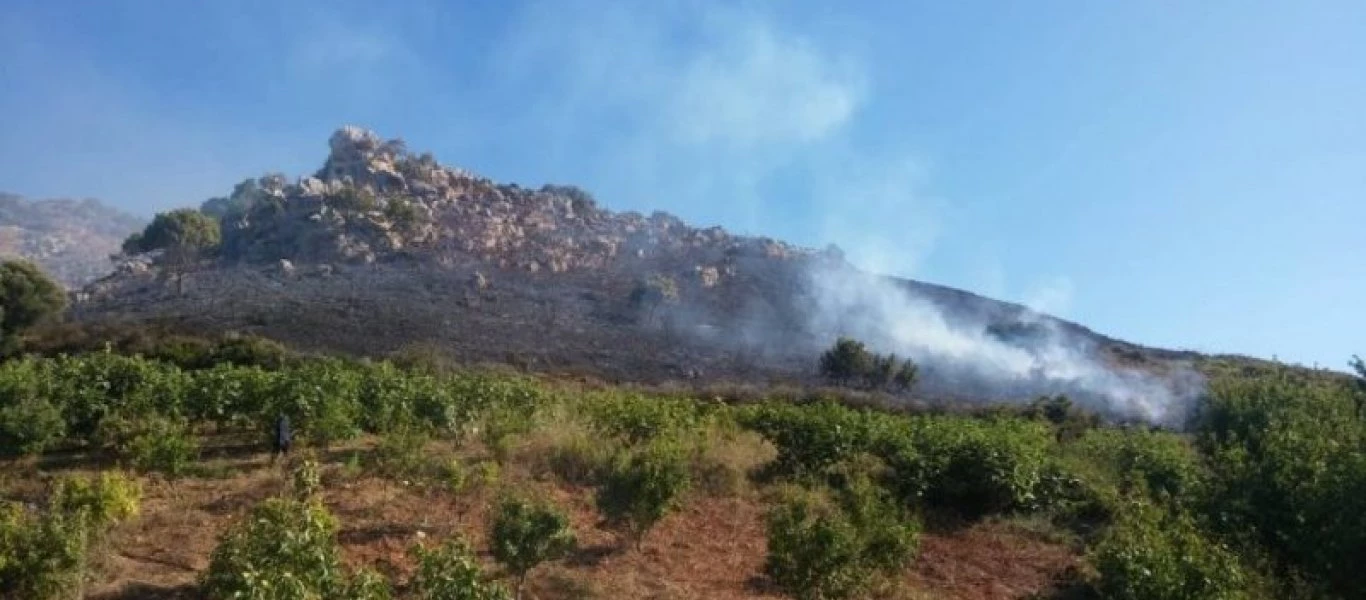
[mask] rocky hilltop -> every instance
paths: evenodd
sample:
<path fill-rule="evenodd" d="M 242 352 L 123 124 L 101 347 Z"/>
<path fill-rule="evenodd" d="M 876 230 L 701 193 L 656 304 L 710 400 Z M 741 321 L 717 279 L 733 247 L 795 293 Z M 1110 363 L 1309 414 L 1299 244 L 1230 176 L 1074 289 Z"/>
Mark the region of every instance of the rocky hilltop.
<path fill-rule="evenodd" d="M 15 194 L 0 193 L 0 257 L 8 258 L 17 257 L 33 261 L 68 288 L 77 288 L 109 273 L 114 269 L 109 257 L 116 253 L 126 237 L 144 225 L 140 219 L 104 205 L 96 200 L 50 199 L 29 201 Z"/>
<path fill-rule="evenodd" d="M 920 393 L 961 398 L 1016 396 L 1062 390 L 1111 397 L 1165 395 L 1146 379 L 1179 368 L 1190 356 L 1131 345 L 1024 308 L 941 286 L 862 273 L 844 261 L 838 249 L 806 250 L 766 238 L 731 235 L 719 227 L 697 228 L 661 211 L 649 215 L 605 210 L 580 188 L 551 185 L 531 189 L 497 182 L 408 151 L 403 143 L 357 127 L 344 127 L 331 136 L 328 156 L 317 173 L 292 180 L 276 173 L 244 181 L 227 196 L 206 201 L 200 209 L 220 219 L 224 239 L 218 251 L 167 285 L 166 269 L 152 256 L 129 257 L 114 274 L 82 290 L 72 314 L 81 319 L 169 321 L 202 330 L 246 330 L 269 335 L 307 347 L 378 356 L 423 341 L 468 361 L 510 361 L 534 368 L 585 372 L 616 379 L 654 381 L 689 377 L 810 382 L 817 354 L 839 334 L 853 334 L 881 348 L 907 353 L 927 367 Z"/>
<path fill-rule="evenodd" d="M 348 126 L 332 135 L 329 155 L 319 172 L 291 183 L 278 174 L 240 185 L 232 197 L 213 200 L 208 208 L 224 215 L 224 256 L 230 260 L 255 263 L 277 260 L 361 264 L 403 257 L 449 264 L 476 261 L 530 273 L 600 270 L 664 256 L 693 264 L 695 277 L 705 286 L 715 285 L 739 256 L 789 257 L 799 251 L 773 240 L 732 237 L 720 228 L 696 229 L 667 214 L 614 213 L 600 208 L 588 194 L 572 186 L 544 186 L 537 190 L 498 184 L 468 172 L 438 164 L 429 154 L 413 155 L 397 140 L 384 141 L 372 132 Z"/>

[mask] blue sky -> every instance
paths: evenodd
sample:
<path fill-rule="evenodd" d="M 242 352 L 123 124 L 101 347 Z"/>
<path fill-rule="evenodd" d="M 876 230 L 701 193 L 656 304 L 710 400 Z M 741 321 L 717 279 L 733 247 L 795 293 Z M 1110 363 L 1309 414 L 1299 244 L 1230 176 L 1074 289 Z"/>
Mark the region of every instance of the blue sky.
<path fill-rule="evenodd" d="M 817 246 L 836 242 L 863 266 L 1034 305 L 1112 335 L 1152 345 L 1243 353 L 1341 368 L 1350 354 L 1366 351 L 1366 3 L 1355 2 L 813 2 L 441 2 L 257 1 L 202 3 L 170 1 L 80 2 L 5 0 L 0 16 L 0 189 L 32 196 L 94 196 L 143 215 L 228 192 L 235 181 L 271 170 L 304 175 L 321 165 L 329 133 L 341 124 L 359 124 L 492 178 L 526 184 L 577 183 L 615 210 L 670 211 L 690 221 Z"/>

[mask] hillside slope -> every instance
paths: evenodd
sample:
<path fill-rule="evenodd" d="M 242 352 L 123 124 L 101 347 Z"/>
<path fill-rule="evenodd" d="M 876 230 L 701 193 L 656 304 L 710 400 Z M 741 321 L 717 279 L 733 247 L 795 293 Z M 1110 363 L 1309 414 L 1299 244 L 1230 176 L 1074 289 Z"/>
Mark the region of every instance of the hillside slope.
<path fill-rule="evenodd" d="M 228 196 L 207 201 L 201 210 L 220 217 L 224 233 L 221 251 L 184 276 L 184 286 L 168 285 L 159 265 L 149 257 L 135 257 L 79 294 L 73 313 L 79 319 L 168 321 L 197 329 L 253 331 L 311 348 L 377 356 L 417 342 L 430 342 L 466 361 L 513 361 L 537 369 L 584 372 L 621 380 L 658 381 L 682 378 L 810 382 L 818 353 L 841 334 L 865 340 L 875 349 L 913 358 L 922 365 L 921 396 L 957 400 L 1025 398 L 1044 393 L 1068 393 L 1108 413 L 1157 420 L 1173 419 L 1201 385 L 1189 367 L 1195 356 L 1138 347 L 1019 306 L 936 285 L 868 274 L 845 262 L 838 249 L 810 250 L 769 239 L 731 235 L 719 227 L 695 228 L 666 213 L 618 213 L 600 208 L 586 192 L 562 185 L 531 189 L 495 182 L 407 151 L 401 142 L 348 126 L 332 135 L 329 154 L 318 173 L 290 182 L 280 174 L 244 181 Z"/>

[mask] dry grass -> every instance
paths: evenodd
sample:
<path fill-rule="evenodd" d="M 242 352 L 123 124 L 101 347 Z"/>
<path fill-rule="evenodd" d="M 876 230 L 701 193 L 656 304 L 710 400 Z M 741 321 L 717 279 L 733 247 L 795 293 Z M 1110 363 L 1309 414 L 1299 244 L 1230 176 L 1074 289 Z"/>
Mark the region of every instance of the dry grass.
<path fill-rule="evenodd" d="M 701 442 L 692 462 L 693 480 L 701 491 L 711 496 L 722 497 L 744 495 L 752 489 L 751 479 L 761 467 L 776 458 L 777 448 L 754 432 L 730 430 L 712 426 L 701 438 Z"/>

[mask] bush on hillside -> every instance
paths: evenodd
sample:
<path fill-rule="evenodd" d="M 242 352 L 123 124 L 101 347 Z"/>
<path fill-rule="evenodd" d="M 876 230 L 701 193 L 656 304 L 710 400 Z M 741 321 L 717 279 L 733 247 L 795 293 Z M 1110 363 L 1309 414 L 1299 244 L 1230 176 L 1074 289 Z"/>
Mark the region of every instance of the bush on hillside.
<path fill-rule="evenodd" d="M 1104 598 L 1118 600 L 1236 600 L 1247 598 L 1247 578 L 1236 556 L 1226 547 L 1203 537 L 1192 520 L 1184 514 L 1168 512 L 1142 502 L 1130 502 L 1120 514 L 1120 519 L 1092 551 L 1089 557 L 1099 575 L 1095 590 Z"/>
<path fill-rule="evenodd" d="M 0 264 L 0 351 L 11 354 L 18 346 L 20 333 L 33 326 L 57 317 L 66 306 L 67 299 L 62 287 L 49 277 L 36 264 L 21 260 L 7 260 Z"/>
<path fill-rule="evenodd" d="M 381 436 L 378 444 L 375 449 L 375 469 L 383 476 L 402 479 L 419 477 L 426 471 L 429 463 L 423 451 L 429 440 L 427 436 L 418 430 L 394 430 Z"/>
<path fill-rule="evenodd" d="M 892 487 L 903 502 L 911 506 L 930 506 L 954 511 L 971 518 L 1016 509 L 1032 509 L 1038 505 L 1037 491 L 1048 464 L 1048 450 L 1053 442 L 1045 427 L 1037 423 L 1015 419 L 980 420 L 948 417 L 912 417 L 908 427 L 891 431 L 875 442 L 874 453 L 886 462 L 891 471 Z"/>
<path fill-rule="evenodd" d="M 1087 432 L 1077 443 L 1075 451 L 1087 456 L 1092 464 L 1098 464 L 1114 473 L 1115 482 L 1122 493 L 1146 493 L 1153 501 L 1170 506 L 1190 505 L 1201 500 L 1207 470 L 1197 451 L 1183 439 L 1175 434 L 1136 430 L 1097 429 Z"/>
<path fill-rule="evenodd" d="M 24 396 L 12 404 L 0 405 L 0 451 L 12 456 L 17 455 L 37 455 L 60 444 L 66 435 L 66 426 L 60 408 L 45 398 L 37 398 Z"/>
<path fill-rule="evenodd" d="M 516 579 L 515 589 L 519 597 L 528 572 L 543 562 L 557 560 L 567 555 L 575 546 L 575 538 L 566 515 L 550 506 L 516 498 L 508 498 L 500 502 L 490 524 L 490 545 L 493 556 L 511 572 Z"/>
<path fill-rule="evenodd" d="M 327 195 L 325 200 L 328 205 L 337 210 L 357 212 L 367 212 L 377 210 L 379 206 L 378 200 L 368 189 L 351 186 L 345 186 Z"/>
<path fill-rule="evenodd" d="M 206 598 L 217 599 L 256 598 L 340 598 L 348 586 L 336 541 L 337 521 L 319 501 L 272 498 L 254 507 L 247 518 L 229 527 L 212 553 L 207 571 L 202 575 L 201 592 Z"/>
<path fill-rule="evenodd" d="M 32 510 L 18 503 L 0 502 L 0 596 L 44 600 L 79 596 L 86 578 L 91 547 L 100 543 L 108 528 L 137 514 L 140 490 L 135 482 L 115 472 L 106 472 L 95 478 L 63 478 L 57 482 L 50 496 L 45 510 Z"/>
<path fill-rule="evenodd" d="M 90 532 L 85 520 L 78 515 L 71 515 L 56 511 L 36 513 L 17 503 L 0 502 L 0 597 L 42 600 L 68 598 L 78 594 L 84 579 Z"/>
<path fill-rule="evenodd" d="M 510 596 L 501 585 L 487 581 L 468 545 L 458 538 L 452 538 L 432 550 L 421 546 L 414 546 L 411 551 L 419 566 L 410 586 L 415 597 L 424 600 L 509 600 Z"/>
<path fill-rule="evenodd" d="M 855 410 L 832 402 L 819 402 L 803 405 L 784 403 L 771 403 L 753 407 L 743 412 L 738 419 L 742 425 L 761 434 L 777 448 L 778 454 L 771 468 L 772 474 L 801 476 L 821 473 L 835 464 L 868 450 L 874 436 L 873 431 L 880 428 L 883 419 L 866 411 Z"/>
<path fill-rule="evenodd" d="M 881 488 L 862 476 L 842 479 L 841 487 L 826 494 L 795 491 L 771 507 L 766 517 L 768 548 L 765 572 L 780 589 L 798 599 L 831 599 L 857 596 L 874 583 L 876 577 L 897 573 L 913 558 L 918 546 L 919 524 L 894 504 Z"/>
<path fill-rule="evenodd" d="M 1298 571 L 1337 595 L 1349 596 L 1366 587 L 1366 532 L 1366 453 L 1366 422 L 1357 416 L 1353 394 L 1343 382 L 1310 379 L 1286 370 L 1250 376 L 1222 378 L 1211 383 L 1209 395 L 1196 417 L 1197 440 L 1212 466 L 1203 514 L 1205 523 L 1228 539 L 1237 540 L 1248 552 L 1269 552 L 1283 571 Z"/>
<path fill-rule="evenodd" d="M 630 446 L 647 441 L 696 431 L 702 423 L 696 402 L 674 400 L 622 393 L 603 393 L 589 398 L 585 403 L 592 424 L 607 435 L 617 438 Z"/>
<path fill-rule="evenodd" d="M 680 447 L 670 443 L 656 443 L 638 450 L 623 451 L 605 477 L 596 495 L 597 508 L 610 523 L 624 530 L 638 549 L 646 533 L 660 520 L 677 507 L 683 494 L 689 487 L 688 459 Z"/>
<path fill-rule="evenodd" d="M 127 459 L 133 468 L 146 473 L 160 473 L 172 479 L 188 474 L 198 459 L 200 448 L 199 441 L 184 421 L 157 417 L 140 422 L 137 433 L 131 436 L 119 449 L 119 453 Z"/>

